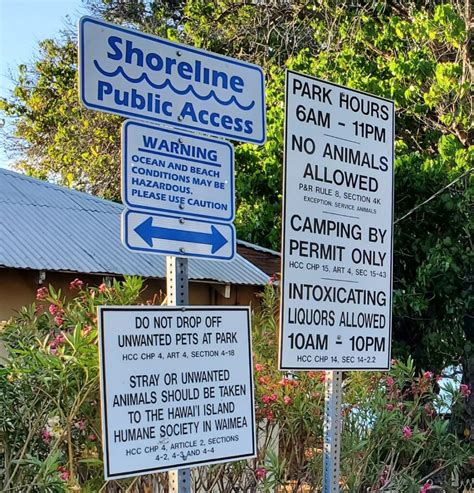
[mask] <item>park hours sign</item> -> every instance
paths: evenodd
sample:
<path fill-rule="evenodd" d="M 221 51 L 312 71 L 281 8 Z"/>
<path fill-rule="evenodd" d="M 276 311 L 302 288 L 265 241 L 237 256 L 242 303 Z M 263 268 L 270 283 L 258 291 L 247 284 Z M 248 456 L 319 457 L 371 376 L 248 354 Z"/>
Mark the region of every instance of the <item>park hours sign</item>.
<path fill-rule="evenodd" d="M 113 479 L 179 468 L 239 460 L 254 457 L 256 452 L 250 324 L 250 309 L 243 307 L 156 307 L 98 307 L 102 419 L 105 479 Z"/>
<path fill-rule="evenodd" d="M 279 365 L 282 370 L 297 369 L 347 370 L 386 369 L 390 367 L 392 284 L 393 169 L 394 102 L 288 70 L 286 82 L 286 105 L 282 277 Z"/>

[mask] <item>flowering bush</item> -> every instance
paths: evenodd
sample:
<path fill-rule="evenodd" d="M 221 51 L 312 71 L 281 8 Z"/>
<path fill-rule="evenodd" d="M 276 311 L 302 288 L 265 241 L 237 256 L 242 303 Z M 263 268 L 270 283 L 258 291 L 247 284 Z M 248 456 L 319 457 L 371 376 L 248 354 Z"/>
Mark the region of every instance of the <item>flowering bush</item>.
<path fill-rule="evenodd" d="M 5 326 L 1 335 L 11 354 L 7 366 L 0 369 L 0 447 L 4 448 L 0 461 L 0 491 L 99 491 L 104 485 L 101 456 L 96 313 L 96 305 L 138 304 L 143 281 L 128 277 L 124 282 L 90 288 L 77 278 L 70 285 L 69 300 L 53 289 L 40 288 L 37 293 L 37 305 L 24 309 Z M 437 393 L 436 376 L 427 370 L 417 377 L 412 361 L 405 363 L 395 362 L 391 372 L 354 372 L 344 375 L 343 442 L 341 465 L 342 490 L 353 492 L 391 490 L 401 492 L 427 492 L 433 483 L 448 487 L 452 473 L 468 461 L 467 450 L 449 430 L 450 423 L 444 415 L 446 404 Z M 325 373 L 319 372 L 280 373 L 276 368 L 278 291 L 270 284 L 263 294 L 261 307 L 255 315 L 253 337 L 256 417 L 258 433 L 258 454 L 256 459 L 193 469 L 194 489 L 204 491 L 316 491 L 322 486 L 322 458 Z M 117 482 L 133 491 L 143 491 L 145 478 Z M 469 388 L 451 389 L 453 401 L 469 397 Z M 160 492 L 167 481 L 166 474 L 153 476 L 154 487 Z"/>
<path fill-rule="evenodd" d="M 109 288 L 88 288 L 77 278 L 69 286 L 74 297 L 68 301 L 51 287 L 37 289 L 37 306 L 25 308 L 2 329 L 1 337 L 7 344 L 10 354 L 9 364 L 0 370 L 0 443 L 3 447 L 3 458 L 0 468 L 0 491 L 64 491 L 68 488 L 86 487 L 97 492 L 103 484 L 100 440 L 99 383 L 98 374 L 96 306 L 103 304 L 130 304 L 138 301 L 143 282 L 137 278 L 128 278 L 122 283 L 116 282 Z"/>
<path fill-rule="evenodd" d="M 469 388 L 450 389 L 450 395 L 440 396 L 436 377 L 429 369 L 417 376 L 411 359 L 406 363 L 393 360 L 391 372 L 350 372 L 344 374 L 343 431 L 341 466 L 341 489 L 350 492 L 396 491 L 400 493 L 426 491 L 433 485 L 439 485 L 450 492 L 452 474 L 468 463 L 468 450 L 450 430 L 451 423 L 446 416 L 448 408 L 452 415 L 456 409 L 456 402 L 469 396 Z M 276 348 L 278 292 L 268 288 L 263 295 L 262 310 L 255 320 L 254 330 L 256 403 L 257 420 L 261 434 L 257 478 L 262 489 L 271 490 L 279 488 L 283 491 L 317 491 L 322 485 L 324 393 L 325 372 L 299 372 L 283 374 L 275 369 Z"/>

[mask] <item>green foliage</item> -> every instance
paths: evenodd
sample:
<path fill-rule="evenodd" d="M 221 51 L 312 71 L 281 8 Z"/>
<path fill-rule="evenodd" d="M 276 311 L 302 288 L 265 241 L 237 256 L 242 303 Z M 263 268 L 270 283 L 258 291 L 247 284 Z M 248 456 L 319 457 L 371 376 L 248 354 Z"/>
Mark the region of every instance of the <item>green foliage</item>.
<path fill-rule="evenodd" d="M 112 287 L 89 288 L 76 280 L 71 286 L 74 291 L 66 298 L 52 287 L 38 290 L 38 305 L 24 309 L 3 328 L 2 335 L 9 352 L 8 363 L 0 371 L 0 445 L 3 451 L 0 461 L 0 490 L 25 492 L 98 491 L 104 486 L 100 431 L 99 388 L 96 312 L 97 305 L 137 304 L 143 282 L 136 278 L 126 278 L 124 282 L 114 282 Z M 406 363 L 397 362 L 390 373 L 370 372 L 348 373 L 344 385 L 343 451 L 341 467 L 344 489 L 353 493 L 384 487 L 404 491 L 417 491 L 428 479 L 444 487 L 449 487 L 451 475 L 467 462 L 467 449 L 448 428 L 449 424 L 443 414 L 449 406 L 435 391 L 436 380 L 429 371 L 417 377 L 412 359 Z M 322 453 L 325 373 L 319 372 L 302 372 L 284 375 L 276 369 L 278 291 L 269 285 L 262 294 L 262 306 L 253 318 L 253 333 L 256 421 L 258 436 L 257 459 L 194 469 L 194 488 L 206 491 L 267 491 L 279 487 L 296 492 L 300 487 L 319 488 L 322 481 Z M 448 401 L 455 402 L 464 399 L 458 390 L 452 387 Z M 141 479 L 119 481 L 123 489 L 137 484 Z M 166 475 L 154 475 L 155 484 L 166 485 Z"/>
<path fill-rule="evenodd" d="M 137 278 L 127 278 L 123 283 L 115 281 L 112 287 L 87 288 L 77 284 L 73 289 L 82 288 L 73 299 L 67 300 L 52 287 L 38 290 L 39 305 L 22 309 L 17 317 L 6 324 L 1 333 L 10 353 L 8 364 L 0 369 L 0 441 L 4 452 L 0 476 L 1 491 L 9 491 L 11 487 L 16 491 L 65 491 L 65 485 L 86 485 L 96 492 L 101 481 L 102 467 L 100 444 L 100 417 L 98 401 L 99 379 L 97 344 L 96 306 L 106 304 L 126 304 L 137 303 L 143 282 Z"/>
<path fill-rule="evenodd" d="M 16 165 L 19 169 L 34 177 L 55 180 L 64 185 L 111 199 L 119 198 L 118 187 L 119 177 L 120 119 L 112 116 L 86 110 L 80 105 L 77 87 L 77 46 L 71 37 L 61 43 L 50 40 L 40 43 L 40 59 L 31 70 L 24 66 L 20 68 L 19 80 L 13 99 L 0 101 L 0 106 L 8 116 L 22 115 L 17 122 L 15 134 L 23 139 L 22 149 L 24 154 Z M 118 183 L 114 187 L 110 188 L 110 183 Z"/>

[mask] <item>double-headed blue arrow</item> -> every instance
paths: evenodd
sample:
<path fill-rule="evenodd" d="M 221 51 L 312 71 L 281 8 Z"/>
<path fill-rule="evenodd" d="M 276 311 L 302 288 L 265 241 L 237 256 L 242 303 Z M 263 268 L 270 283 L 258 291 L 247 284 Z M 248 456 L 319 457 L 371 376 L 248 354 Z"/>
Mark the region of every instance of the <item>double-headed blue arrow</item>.
<path fill-rule="evenodd" d="M 211 253 L 215 253 L 229 241 L 211 224 L 211 233 L 206 233 L 182 230 L 153 226 L 153 218 L 149 217 L 142 223 L 133 230 L 151 247 L 153 247 L 153 238 L 168 240 L 212 245 Z"/>

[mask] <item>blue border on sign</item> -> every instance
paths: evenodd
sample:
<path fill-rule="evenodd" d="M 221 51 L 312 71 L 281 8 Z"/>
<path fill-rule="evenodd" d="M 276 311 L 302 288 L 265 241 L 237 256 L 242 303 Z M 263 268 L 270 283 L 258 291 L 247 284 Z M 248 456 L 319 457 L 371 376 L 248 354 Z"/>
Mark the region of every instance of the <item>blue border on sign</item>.
<path fill-rule="evenodd" d="M 143 211 L 157 211 L 171 214 L 215 220 L 219 222 L 232 222 L 235 217 L 235 201 L 234 178 L 234 150 L 232 144 L 226 141 L 208 138 L 172 129 L 167 129 L 140 122 L 133 120 L 126 120 L 122 125 L 122 184 L 121 191 L 123 203 L 132 209 Z M 221 145 L 229 148 L 230 152 L 229 174 L 230 192 L 230 215 L 227 217 L 216 217 L 211 215 L 192 213 L 185 210 L 179 211 L 171 209 L 156 207 L 148 207 L 136 204 L 131 201 L 129 195 L 127 174 L 128 168 L 127 156 L 128 150 L 128 136 L 127 129 L 132 125 L 142 128 L 146 128 L 188 138 L 209 142 L 216 145 Z M 186 161 L 186 157 L 176 157 L 180 160 Z"/>
<path fill-rule="evenodd" d="M 87 108 L 114 114 L 148 120 L 175 126 L 182 128 L 200 131 L 211 135 L 222 136 L 235 140 L 257 144 L 264 144 L 266 140 L 266 116 L 265 95 L 264 74 L 262 68 L 253 64 L 248 64 L 234 58 L 228 57 L 197 49 L 184 44 L 175 43 L 156 36 L 148 35 L 139 31 L 122 27 L 111 23 L 101 21 L 92 17 L 84 16 L 79 21 L 79 71 L 80 99 Z M 137 112 L 133 112 L 121 110 L 103 105 L 89 103 L 86 99 L 84 91 L 85 84 L 84 83 L 85 68 L 84 57 L 84 26 L 87 21 L 102 26 L 164 44 L 180 50 L 184 50 L 221 61 L 241 66 L 251 70 L 256 70 L 260 76 L 261 102 L 261 126 L 262 136 L 260 139 L 248 137 L 244 135 L 216 131 L 212 128 L 195 126 L 179 123 L 178 121 L 156 118 Z"/>
<path fill-rule="evenodd" d="M 122 212 L 122 242 L 126 248 L 132 251 L 138 251 L 143 253 L 169 255 L 188 258 L 200 258 L 210 260 L 231 260 L 235 257 L 236 239 L 235 228 L 233 224 L 229 224 L 203 220 L 193 219 L 191 221 L 226 227 L 231 230 L 231 246 L 232 250 L 230 256 L 218 256 L 218 254 L 209 254 L 183 253 L 178 250 L 172 250 L 149 247 L 136 247 L 129 244 L 129 231 L 127 225 L 127 218 L 131 213 L 140 214 L 145 216 L 164 217 L 179 220 L 179 216 L 167 214 L 155 214 L 150 212 L 130 210 L 127 209 Z"/>

